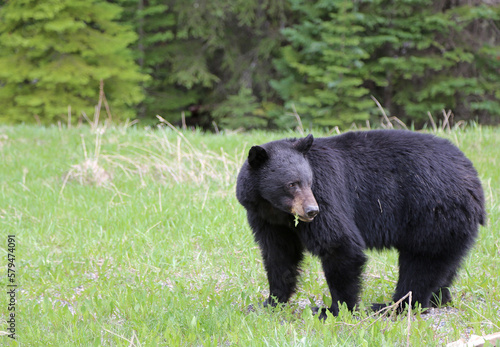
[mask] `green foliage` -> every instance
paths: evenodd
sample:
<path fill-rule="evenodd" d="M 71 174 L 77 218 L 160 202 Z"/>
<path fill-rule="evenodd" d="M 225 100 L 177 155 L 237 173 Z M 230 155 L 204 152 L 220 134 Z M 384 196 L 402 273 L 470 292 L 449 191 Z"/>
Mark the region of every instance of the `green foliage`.
<path fill-rule="evenodd" d="M 266 127 L 267 123 L 265 114 L 258 115 L 258 109 L 259 105 L 255 96 L 252 95 L 252 91 L 248 88 L 242 88 L 237 95 L 231 95 L 225 100 L 214 110 L 213 115 L 216 119 L 221 119 L 221 125 L 230 128 L 244 127 L 247 128 L 262 127 L 260 128 Z"/>
<path fill-rule="evenodd" d="M 172 79 L 174 74 L 180 73 L 186 83 L 192 87 L 193 81 L 189 73 L 180 68 L 175 72 L 171 62 L 177 57 L 181 58 L 184 53 L 175 40 L 175 34 L 176 22 L 175 15 L 170 6 L 165 1 L 155 0 L 146 1 L 126 0 L 118 0 L 125 10 L 121 20 L 125 23 L 132 23 L 138 35 L 138 40 L 134 52 L 143 72 L 148 74 L 151 78 L 144 86 L 146 97 L 139 111 L 141 117 L 153 118 L 158 114 L 173 122 L 180 118 L 181 111 L 186 109 L 190 104 L 196 104 L 200 94 L 198 90 L 185 88 L 180 85 L 176 86 Z M 185 65 L 186 69 L 192 68 Z"/>
<path fill-rule="evenodd" d="M 498 20 L 499 7 L 473 6 L 466 4 L 448 8 L 444 3 L 425 0 L 407 2 L 398 0 L 398 6 L 392 6 L 390 12 L 386 12 L 387 0 L 378 0 L 366 3 L 360 10 L 366 14 L 365 25 L 370 36 L 365 40 L 365 49 L 370 53 L 370 58 L 366 63 L 366 81 L 373 84 L 372 92 L 382 102 L 388 113 L 407 121 L 418 121 L 427 118 L 427 112 L 436 113 L 444 109 L 452 109 L 462 118 L 468 119 L 482 115 L 489 107 L 489 116 L 500 116 L 500 106 L 493 110 L 500 100 L 495 94 L 499 87 L 500 70 L 493 71 L 498 64 L 494 55 L 485 55 L 486 47 L 491 45 L 491 37 L 474 29 L 480 25 L 494 31 L 494 20 Z M 497 44 L 494 51 L 498 52 L 500 42 L 496 40 Z"/>
<path fill-rule="evenodd" d="M 357 11 L 353 2 L 348 0 L 334 1 L 316 1 L 294 0 L 291 7 L 300 17 L 300 22 L 282 31 L 290 43 L 282 49 L 282 58 L 274 62 L 283 79 L 270 82 L 285 101 L 285 108 L 289 109 L 293 103 L 303 119 L 321 126 L 346 125 L 352 122 L 367 119 L 375 106 L 369 95 L 369 90 L 364 87 L 362 75 L 364 62 L 369 56 L 364 48 L 363 35 L 365 29 L 362 25 L 365 17 Z"/>
<path fill-rule="evenodd" d="M 268 100 L 275 100 L 275 92 L 270 88 L 268 81 L 275 73 L 270 61 L 281 43 L 279 29 L 285 19 L 286 3 L 279 0 L 267 0 L 262 2 L 241 0 L 217 0 L 204 3 L 193 1 L 177 2 L 179 34 L 185 46 L 193 47 L 197 55 L 201 52 L 205 52 L 205 62 L 203 66 L 217 78 L 211 87 L 206 89 L 199 103 L 206 105 L 216 123 L 233 127 L 268 127 L 273 125 L 268 121 L 269 114 L 262 114 L 261 110 L 266 110 Z"/>
<path fill-rule="evenodd" d="M 179 122 L 182 111 L 188 116 L 198 117 L 201 123 L 211 126 L 212 119 L 222 126 L 239 127 L 269 126 L 265 116 L 255 115 L 254 110 L 267 108 L 263 105 L 269 99 L 275 98 L 275 92 L 269 87 L 268 82 L 274 71 L 269 61 L 281 43 L 279 29 L 285 18 L 284 13 L 286 5 L 281 0 L 267 0 L 263 2 L 250 1 L 218 0 L 203 2 L 192 0 L 163 2 L 158 0 L 142 1 L 142 8 L 137 9 L 137 2 L 129 0 L 121 0 L 126 9 L 125 21 L 134 21 L 143 48 L 140 53 L 143 58 L 143 69 L 153 77 L 146 87 L 147 96 L 144 104 L 145 108 L 144 117 L 159 114 L 171 122 Z M 234 111 L 228 108 L 235 107 Z"/>
<path fill-rule="evenodd" d="M 448 9 L 444 3 L 426 0 L 404 1 L 391 1 L 381 0 L 356 2 L 346 1 L 314 1 L 292 0 L 292 7 L 299 18 L 296 23 L 282 31 L 289 42 L 282 50 L 282 57 L 274 62 L 282 78 L 271 82 L 284 101 L 286 107 L 295 104 L 300 115 L 318 125 L 344 125 L 364 119 L 374 114 L 374 105 L 369 96 L 374 95 L 381 103 L 389 114 L 408 122 L 427 120 L 427 112 L 435 113 L 445 109 L 452 109 L 464 119 L 487 115 L 500 116 L 500 100 L 498 92 L 500 85 L 499 54 L 500 40 L 490 40 L 491 34 L 496 37 L 494 21 L 498 21 L 500 6 L 485 6 L 457 5 Z M 475 29 L 482 23 L 483 32 Z"/>
<path fill-rule="evenodd" d="M 306 126 L 346 126 L 369 119 L 376 120 L 381 114 L 370 97 L 375 96 L 389 115 L 419 126 L 423 125 L 429 112 L 435 114 L 451 108 L 456 119 L 475 119 L 493 122 L 500 122 L 500 4 L 489 2 L 410 0 L 312 0 L 217 0 L 209 1 L 187 0 L 59 0 L 18 0 L 5 2 L 0 8 L 0 101 L 3 106 L 0 121 L 33 121 L 37 117 L 48 124 L 66 116 L 69 105 L 78 116 L 83 111 L 91 115 L 98 98 L 100 80 L 104 80 L 104 88 L 114 118 L 122 119 L 137 116 L 155 121 L 157 113 L 172 123 L 180 123 L 182 113 L 186 116 L 188 124 L 211 128 L 214 121 L 221 128 L 289 128 L 296 125 L 296 110 Z"/>
<path fill-rule="evenodd" d="M 139 72 L 127 47 L 136 40 L 136 35 L 126 26 L 115 22 L 121 11 L 120 6 L 97 0 L 50 0 L 44 1 L 30 0 L 8 1 L 0 10 L 0 103 L 2 107 L 0 114 L 0 121 L 17 122 L 32 122 L 36 118 L 45 123 L 50 123 L 62 117 L 66 119 L 69 107 L 80 116 L 82 111 L 92 115 L 99 98 L 100 79 L 104 81 L 104 91 L 115 119 L 125 119 L 136 115 L 132 108 L 143 99 L 139 83 L 145 79 Z"/>

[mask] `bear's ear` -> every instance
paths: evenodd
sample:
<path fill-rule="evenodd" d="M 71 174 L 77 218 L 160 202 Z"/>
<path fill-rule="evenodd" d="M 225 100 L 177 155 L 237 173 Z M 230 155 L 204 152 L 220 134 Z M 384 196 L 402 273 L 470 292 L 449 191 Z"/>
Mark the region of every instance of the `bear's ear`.
<path fill-rule="evenodd" d="M 294 146 L 296 150 L 304 154 L 306 154 L 312 146 L 314 139 L 312 134 L 310 134 L 304 138 L 297 141 Z"/>
<path fill-rule="evenodd" d="M 256 169 L 258 168 L 267 161 L 269 157 L 268 154 L 264 148 L 259 146 L 252 146 L 249 152 L 248 158 L 248 162 L 251 167 Z"/>

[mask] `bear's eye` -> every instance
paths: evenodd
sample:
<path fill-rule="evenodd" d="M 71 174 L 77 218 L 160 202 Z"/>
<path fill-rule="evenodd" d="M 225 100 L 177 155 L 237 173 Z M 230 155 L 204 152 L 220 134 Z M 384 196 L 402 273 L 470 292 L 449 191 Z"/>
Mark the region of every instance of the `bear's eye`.
<path fill-rule="evenodd" d="M 288 188 L 296 188 L 294 187 L 298 186 L 299 182 L 293 182 L 288 184 Z"/>

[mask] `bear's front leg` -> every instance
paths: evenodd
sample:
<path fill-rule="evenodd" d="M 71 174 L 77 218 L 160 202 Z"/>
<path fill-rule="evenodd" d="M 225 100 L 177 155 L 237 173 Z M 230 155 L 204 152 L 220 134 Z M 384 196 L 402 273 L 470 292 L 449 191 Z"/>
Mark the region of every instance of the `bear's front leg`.
<path fill-rule="evenodd" d="M 286 303 L 295 290 L 299 271 L 299 263 L 302 261 L 304 248 L 300 240 L 294 231 L 288 228 L 280 226 L 271 226 L 267 225 L 264 230 L 260 229 L 258 233 L 255 233 L 255 237 L 260 247 L 269 284 L 270 295 L 268 299 L 264 302 L 264 306 L 270 305 L 275 306 L 279 303 Z"/>
<path fill-rule="evenodd" d="M 332 300 L 332 304 L 329 310 L 336 317 L 339 312 L 339 304 L 346 303 L 348 309 L 352 311 L 357 303 L 361 285 L 361 275 L 367 258 L 361 250 L 357 251 L 353 250 L 337 248 L 331 252 L 321 256 L 321 259 L 324 272 L 330 291 Z M 326 319 L 326 314 L 323 310 L 319 318 Z"/>

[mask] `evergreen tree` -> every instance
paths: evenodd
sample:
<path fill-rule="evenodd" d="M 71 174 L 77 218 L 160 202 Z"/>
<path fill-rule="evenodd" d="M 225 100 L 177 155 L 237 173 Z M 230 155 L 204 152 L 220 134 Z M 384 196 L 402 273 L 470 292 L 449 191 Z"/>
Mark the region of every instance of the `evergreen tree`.
<path fill-rule="evenodd" d="M 143 0 L 138 3 L 132 0 L 118 0 L 126 9 L 125 20 L 133 21 L 139 36 L 143 38 L 144 47 L 138 55 L 143 57 L 143 69 L 153 77 L 146 87 L 145 116 L 149 118 L 158 113 L 171 122 L 179 122 L 183 113 L 205 127 L 212 127 L 212 120 L 222 126 L 266 127 L 275 126 L 273 119 L 279 109 L 273 102 L 276 98 L 276 92 L 268 85 L 269 78 L 276 74 L 269 62 L 277 51 L 281 43 L 280 27 L 285 23 L 286 2 L 279 0 L 217 0 L 200 2 L 194 0 L 176 1 Z"/>
<path fill-rule="evenodd" d="M 156 119 L 157 114 L 171 121 L 176 121 L 186 106 L 197 103 L 198 93 L 188 90 L 178 90 L 172 80 L 170 60 L 177 55 L 183 55 L 182 51 L 176 52 L 175 36 L 176 24 L 175 14 L 171 9 L 168 1 L 160 0 L 118 0 L 117 2 L 125 9 L 122 18 L 125 23 L 131 23 L 138 35 L 138 39 L 135 51 L 135 57 L 143 72 L 152 77 L 143 85 L 146 96 L 139 113 L 142 118 Z"/>
<path fill-rule="evenodd" d="M 417 0 L 403 1 L 374 0 L 361 9 L 366 15 L 365 25 L 369 36 L 365 41 L 365 48 L 371 55 L 366 67 L 366 79 L 373 87 L 373 92 L 385 107 L 388 113 L 404 120 L 420 123 L 427 118 L 427 112 L 439 113 L 444 109 L 451 109 L 462 118 L 471 118 L 488 112 L 492 116 L 500 115 L 499 90 L 500 70 L 494 70 L 498 63 L 494 52 L 498 52 L 499 44 L 498 34 L 493 33 L 494 21 L 499 19 L 499 6 L 457 4 L 453 7 L 446 1 Z M 485 32 L 477 32 L 476 27 L 491 27 Z"/>
<path fill-rule="evenodd" d="M 134 106 L 143 99 L 139 83 L 145 79 L 134 62 L 128 47 L 137 38 L 134 32 L 124 25 L 116 22 L 122 10 L 119 6 L 99 0 L 17 0 L 7 2 L 0 10 L 0 83 L 0 120 L 12 122 L 30 122 L 37 116 L 42 122 L 49 123 L 61 117 L 66 119 L 69 105 L 75 113 L 85 112 L 91 116 L 99 98 L 100 80 L 104 82 L 104 91 L 114 119 L 123 119 L 135 116 Z"/>
<path fill-rule="evenodd" d="M 298 23 L 282 31 L 290 43 L 282 48 L 282 58 L 274 62 L 284 79 L 272 81 L 272 85 L 286 102 L 284 107 L 289 108 L 294 104 L 301 118 L 316 125 L 330 126 L 339 125 L 346 125 L 356 121 L 368 119 L 375 106 L 370 98 L 368 89 L 363 85 L 364 81 L 362 75 L 364 62 L 369 56 L 364 49 L 364 37 L 363 16 L 356 10 L 354 2 L 347 0 L 326 1 L 322 0 L 313 2 L 304 0 L 292 0 L 292 7 L 300 17 Z"/>
<path fill-rule="evenodd" d="M 439 113 L 444 109 L 452 109 L 460 118 L 493 117 L 500 115 L 500 73 L 499 64 L 500 38 L 496 24 L 499 20 L 500 5 L 486 5 L 479 1 L 474 4 L 461 0 L 453 4 L 448 1 L 414 0 L 375 0 L 354 2 L 343 0 L 317 0 L 313 2 L 302 0 L 290 0 L 296 15 L 295 24 L 282 30 L 289 42 L 282 50 L 282 57 L 274 62 L 282 77 L 271 82 L 284 101 L 287 109 L 294 103 L 299 114 L 316 125 L 345 125 L 378 113 L 368 95 L 374 95 L 384 106 L 388 114 L 398 117 L 407 123 L 414 121 L 420 125 L 426 120 L 428 112 Z"/>
<path fill-rule="evenodd" d="M 18 0 L 5 2 L 0 10 L 0 121 L 33 121 L 36 116 L 47 124 L 67 115 L 69 105 L 75 113 L 92 114 L 99 97 L 99 87 L 101 79 L 114 119 L 132 117 L 137 113 L 151 120 L 157 113 L 177 124 L 183 114 L 196 125 L 211 127 L 214 120 L 220 127 L 268 128 L 287 127 L 295 123 L 289 111 L 296 109 L 305 123 L 320 126 L 346 125 L 380 115 L 369 95 L 374 95 L 390 115 L 398 117 L 407 123 L 414 121 L 420 126 L 427 117 L 427 112 L 440 113 L 442 109 L 452 109 L 458 118 L 500 119 L 500 29 L 500 5 L 487 0 L 438 0 L 356 0 L 214 0 L 210 1 L 188 0 Z"/>

